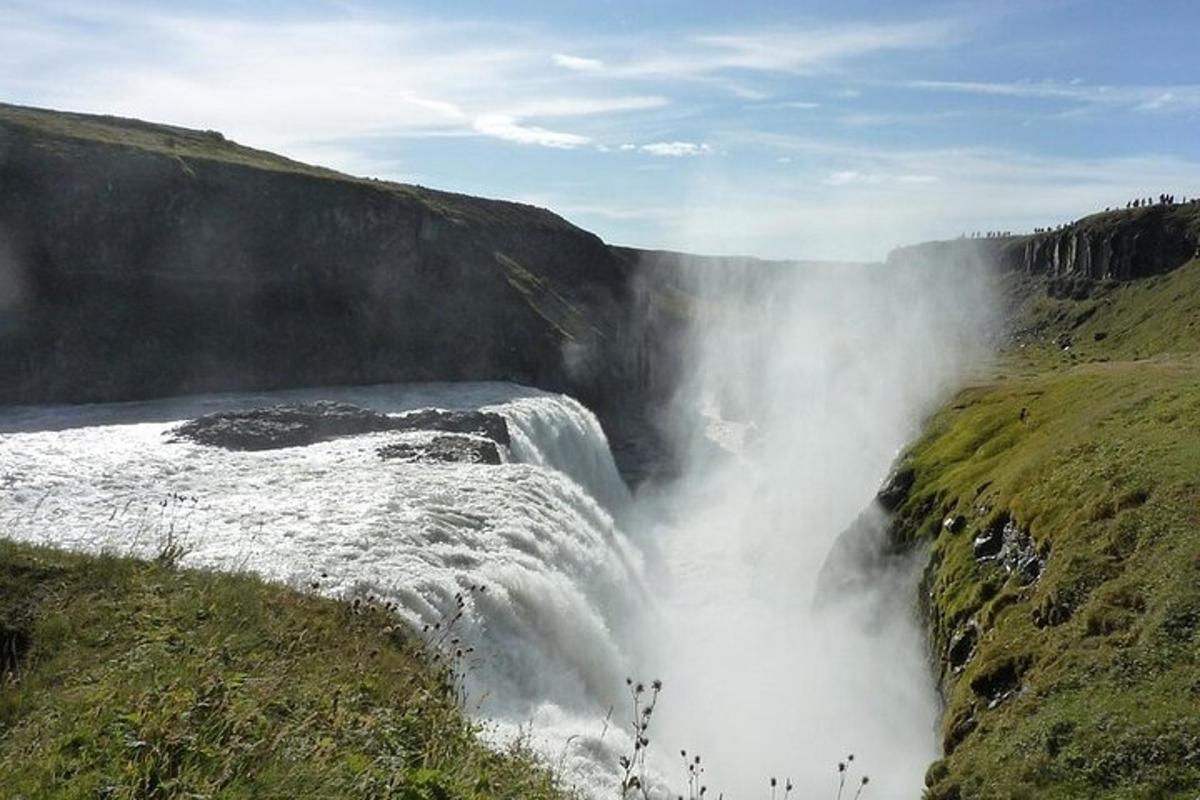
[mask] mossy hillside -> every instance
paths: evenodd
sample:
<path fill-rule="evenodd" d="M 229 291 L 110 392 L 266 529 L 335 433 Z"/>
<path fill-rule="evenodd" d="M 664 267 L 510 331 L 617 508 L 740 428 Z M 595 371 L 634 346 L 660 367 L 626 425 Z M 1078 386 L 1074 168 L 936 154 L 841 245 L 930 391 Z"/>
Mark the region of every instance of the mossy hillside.
<path fill-rule="evenodd" d="M 898 536 L 932 541 L 932 559 L 926 582 L 929 618 L 947 704 L 942 733 L 948 756 L 930 769 L 930 798 L 1194 797 L 1200 786 L 1200 337 L 1188 324 L 1200 308 L 1200 266 L 1194 262 L 1168 275 L 1108 289 L 1085 301 L 1030 299 L 1020 321 L 1039 332 L 1004 356 L 997 375 L 969 387 L 931 421 L 926 433 L 905 455 L 916 481 L 898 515 Z M 996 562 L 976 559 L 974 536 L 1010 518 L 1045 560 L 1040 578 L 1026 585 Z M 959 671 L 951 667 L 948 651 L 958 635 L 977 625 L 979 640 Z M 1078 344 L 1066 350 L 1053 340 L 1066 333 Z"/>
<path fill-rule="evenodd" d="M 1016 320 L 1015 343 L 1009 364 L 1039 370 L 1089 361 L 1156 357 L 1200 351 L 1200 259 L 1196 259 L 1169 273 L 1128 283 L 1110 283 L 1097 286 L 1088 298 L 1081 300 L 1058 299 L 1047 295 L 1035 281 L 1020 285 L 1020 279 L 1010 275 L 1008 290 L 1020 299 L 1013 316 Z"/>
<path fill-rule="evenodd" d="M 480 745 L 477 727 L 462 716 L 448 672 L 434 662 L 421 641 L 382 610 L 305 595 L 246 576 L 175 570 L 165 565 L 108 557 L 87 557 L 0 541 L 0 748 L 0 797 L 161 798 L 173 797 L 272 798 L 394 797 L 421 800 L 460 798 L 562 798 L 549 774 L 521 752 L 496 753 Z"/>

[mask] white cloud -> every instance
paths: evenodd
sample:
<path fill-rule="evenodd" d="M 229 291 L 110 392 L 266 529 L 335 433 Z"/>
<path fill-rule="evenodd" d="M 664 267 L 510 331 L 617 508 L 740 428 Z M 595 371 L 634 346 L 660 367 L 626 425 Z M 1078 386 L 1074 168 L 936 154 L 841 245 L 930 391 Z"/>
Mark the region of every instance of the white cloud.
<path fill-rule="evenodd" d="M 957 37 L 955 22 L 933 21 L 889 25 L 857 24 L 649 36 L 599 35 L 573 40 L 535 27 L 416 18 L 394 13 L 337 11 L 271 16 L 127 3 L 107 5 L 64 0 L 51 11 L 31 0 L 10 0 L 0 31 L 0 97 L 62 108 L 117 114 L 223 131 L 233 139 L 298 157 L 311 152 L 346 153 L 353 141 L 384 136 L 482 136 L 558 148 L 649 139 L 647 154 L 685 156 L 707 153 L 706 145 L 652 140 L 664 127 L 650 115 L 661 114 L 674 121 L 709 113 L 708 109 L 674 107 L 672 93 L 680 80 L 755 101 L 765 101 L 771 93 L 753 82 L 759 75 L 810 74 L 877 52 L 942 46 Z M 363 158 L 352 158 L 330 166 L 362 169 Z M 797 99 L 783 107 L 812 108 L 817 105 Z M 549 124 L 550 119 L 572 119 L 570 124 Z"/>
<path fill-rule="evenodd" d="M 552 56 L 553 62 L 559 66 L 569 70 L 581 72 L 596 72 L 603 69 L 604 64 L 601 60 L 575 56 L 560 53 Z"/>
<path fill-rule="evenodd" d="M 866 173 L 855 170 L 846 170 L 830 173 L 823 181 L 826 185 L 833 186 L 842 186 L 860 184 L 877 184 L 883 181 L 882 176 L 876 174 Z"/>
<path fill-rule="evenodd" d="M 1090 85 L 1074 79 L 1066 82 L 1047 80 L 1035 81 L 989 82 L 922 80 L 903 83 L 906 88 L 923 90 L 1027 98 L 1057 99 L 1095 106 L 1127 106 L 1142 110 L 1158 110 L 1168 108 L 1175 110 L 1192 110 L 1200 108 L 1200 84 L 1183 84 L 1175 86 Z"/>
<path fill-rule="evenodd" d="M 670 100 L 661 94 L 619 92 L 619 85 L 580 84 L 579 69 L 555 73 L 546 70 L 547 40 L 537 30 L 515 30 L 496 25 L 419 20 L 389 15 L 338 14 L 265 19 L 242 15 L 64 2 L 51 14 L 35 4 L 15 0 L 0 26 L 0 98 L 46 106 L 121 115 L 221 131 L 235 140 L 302 158 L 318 155 L 335 159 L 328 165 L 358 172 L 370 168 L 371 159 L 351 154 L 357 143 L 385 136 L 485 136 L 518 143 L 566 149 L 605 138 L 625 139 L 641 132 L 619 133 L 629 116 L 665 108 Z M 394 157 L 376 157 L 378 167 L 394 166 Z M 548 118 L 575 120 L 569 125 L 547 125 Z"/>
<path fill-rule="evenodd" d="M 588 137 L 570 133 L 550 130 L 538 126 L 521 124 L 517 119 L 506 115 L 484 115 L 474 120 L 473 125 L 474 129 L 483 134 L 501 139 L 524 144 L 534 144 L 548 147 L 570 149 L 587 144 L 591 141 Z"/>
<path fill-rule="evenodd" d="M 552 57 L 556 64 L 574 72 L 598 72 L 615 79 L 687 80 L 702 83 L 746 99 L 765 100 L 771 93 L 745 83 L 747 72 L 768 75 L 810 75 L 836 68 L 853 60 L 880 53 L 948 47 L 964 37 L 964 26 L 954 18 L 890 24 L 854 23 L 839 25 L 777 28 L 675 36 L 658 34 L 654 37 L 623 36 L 593 40 L 593 48 L 606 52 L 603 60 L 559 53 Z"/>
<path fill-rule="evenodd" d="M 485 194 L 512 194 L 555 186 L 556 209 L 578 209 L 598 225 L 598 233 L 624 239 L 635 229 L 645 244 L 716 250 L 732 218 L 746 217 L 736 249 L 778 255 L 880 254 L 889 245 L 961 229 L 1049 224 L 1132 196 L 1163 191 L 1189 193 L 1200 177 L 1188 140 L 1103 141 L 1108 152 L 1171 148 L 1186 155 L 1067 160 L 1011 150 L 948 146 L 926 150 L 886 147 L 871 127 L 932 121 L 946 114 L 980 114 L 974 106 L 918 111 L 904 105 L 905 95 L 891 91 L 885 108 L 881 88 L 937 93 L 1055 100 L 1014 114 L 1014 125 L 1057 103 L 1060 115 L 1129 110 L 1148 119 L 1200 108 L 1200 85 L 1099 86 L 1080 81 L 902 81 L 907 53 L 955 46 L 968 30 L 962 21 L 674 32 L 570 35 L 538 25 L 518 27 L 492 22 L 458 22 L 327 4 L 306 13 L 249 14 L 226 4 L 197 11 L 139 0 L 102 4 L 81 0 L 57 0 L 52 11 L 36 0 L 7 0 L 0 14 L 0 97 L 14 102 L 130 116 L 222 131 L 239 141 L 358 173 L 425 182 Z M 610 173 L 548 177 L 529 155 L 531 169 L 520 178 L 464 178 L 398 139 L 468 137 L 589 153 L 613 152 Z M 855 136 L 810 138 L 738 129 L 770 108 L 797 110 L 777 117 L 822 123 L 816 130 L 856 125 Z M 672 238 L 671 220 L 695 205 L 700 226 L 687 228 L 694 239 Z M 882 55 L 895 82 L 871 83 L 862 61 L 878 74 Z M 701 157 L 705 170 L 677 168 L 687 156 Z M 631 199 L 635 191 L 663 215 L 637 208 Z M 714 156 L 725 153 L 754 155 L 736 162 Z M 707 191 L 724 179 L 728 195 Z M 642 153 L 646 157 L 618 159 L 614 153 Z"/>
<path fill-rule="evenodd" d="M 665 97 L 659 96 L 587 97 L 554 97 L 533 99 L 505 109 L 508 114 L 520 117 L 566 117 L 595 115 L 654 109 L 665 107 L 669 103 Z"/>
<path fill-rule="evenodd" d="M 686 212 L 663 220 L 640 245 L 697 252 L 758 255 L 766 257 L 866 260 L 882 259 L 892 247 L 982 229 L 1026 230 L 1066 222 L 1153 191 L 1185 191 L 1187 186 L 1200 185 L 1200 162 L 1180 158 L 1150 157 L 1075 159 L 1038 156 L 994 149 L 871 150 L 830 142 L 803 141 L 793 153 L 822 153 L 816 163 L 840 153 L 863 160 L 861 168 L 840 170 L 879 180 L 854 181 L 833 189 L 806 168 L 809 159 L 796 158 L 791 169 L 772 168 L 750 176 L 740 173 L 709 173 L 691 184 Z M 939 175 L 939 181 L 911 184 L 885 175 Z"/>
<path fill-rule="evenodd" d="M 1164 108 L 1174 103 L 1176 99 L 1175 93 L 1167 91 L 1143 103 L 1137 107 L 1141 110 L 1155 110 Z"/>
<path fill-rule="evenodd" d="M 886 24 L 860 24 L 831 27 L 697 36 L 692 40 L 701 50 L 685 57 L 677 57 L 676 65 L 698 70 L 737 69 L 804 74 L 855 58 L 879 52 L 940 47 L 958 40 L 960 36 L 959 26 L 952 21 L 935 20 L 910 23 Z M 660 64 L 671 65 L 670 59 L 664 59 Z"/>
<path fill-rule="evenodd" d="M 868 185 L 876 185 L 891 182 L 913 185 L 937 183 L 941 178 L 931 174 L 900 174 L 896 175 L 876 172 L 864 172 L 857 170 L 844 170 L 831 173 L 824 178 L 822 182 L 829 186 Z"/>
<path fill-rule="evenodd" d="M 416 106 L 433 111 L 451 120 L 462 120 L 467 116 L 459 107 L 452 103 L 424 98 L 413 92 L 405 92 L 400 94 L 400 98 Z"/>
<path fill-rule="evenodd" d="M 679 141 L 671 141 L 667 142 L 656 142 L 642 145 L 639 149 L 643 152 L 654 155 L 672 157 L 690 157 L 708 154 L 712 151 L 708 144 Z"/>

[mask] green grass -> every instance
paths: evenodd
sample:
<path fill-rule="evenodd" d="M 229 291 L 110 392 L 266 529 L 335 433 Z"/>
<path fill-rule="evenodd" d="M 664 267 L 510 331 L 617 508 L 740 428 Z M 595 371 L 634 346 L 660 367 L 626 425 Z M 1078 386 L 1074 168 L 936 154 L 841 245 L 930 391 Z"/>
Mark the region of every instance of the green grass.
<path fill-rule="evenodd" d="M 83 140 L 138 149 L 172 156 L 212 160 L 269 170 L 289 172 L 333 179 L 354 180 L 333 170 L 308 165 L 272 153 L 243 146 L 229 140 L 217 131 L 202 131 L 117 117 L 80 114 L 0 104 L 0 121 L 14 127 L 38 134 L 46 148 L 55 140 L 68 139 Z"/>
<path fill-rule="evenodd" d="M 1024 292 L 1025 299 L 1016 316 L 1021 321 L 1018 347 L 1011 355 L 1011 364 L 1038 369 L 1099 360 L 1133 360 L 1200 351 L 1200 262 L 1200 258 L 1166 274 L 1124 284 L 1101 285 L 1087 300 L 1077 301 L 1051 298 L 1035 290 Z"/>
<path fill-rule="evenodd" d="M 382 610 L 305 595 L 246 576 L 175 570 L 162 564 L 107 557 L 87 557 L 0 541 L 0 744 L 0 796 L 7 798 L 281 798 L 390 797 L 418 800 L 563 797 L 550 774 L 519 748 L 498 754 L 480 745 L 477 728 L 461 714 L 447 670 L 437 665 L 419 639 Z"/>
<path fill-rule="evenodd" d="M 521 203 L 480 198 L 403 183 L 351 176 L 331 169 L 307 164 L 231 141 L 215 130 L 202 131 L 112 116 L 83 114 L 0 103 L 0 142 L 6 130 L 31 138 L 34 147 L 42 151 L 74 156 L 81 145 L 119 147 L 176 159 L 182 172 L 189 173 L 191 161 L 216 162 L 260 170 L 287 173 L 364 187 L 417 202 L 457 223 L 469 222 L 502 226 L 531 226 L 542 229 L 577 230 L 570 222 L 545 209 Z"/>
<path fill-rule="evenodd" d="M 1105 290 L 1087 301 L 1030 300 L 1023 313 L 1029 328 L 1039 330 L 1001 360 L 1000 374 L 967 388 L 931 421 L 924 436 L 905 454 L 917 480 L 896 520 L 898 537 L 931 542 L 932 560 L 926 583 L 933 646 L 944 654 L 955 634 L 974 622 L 982 631 L 976 652 L 958 675 L 943 666 L 942 683 L 947 703 L 943 731 L 950 755 L 930 769 L 931 798 L 1195 797 L 1200 790 L 1200 331 L 1200 263 L 1194 262 L 1168 275 Z M 1047 559 L 1040 579 L 1025 587 L 993 563 L 976 561 L 971 543 L 978 532 L 1006 516 L 1015 521 Z M 1015 673 L 1018 690 L 991 708 L 990 679 Z M 942 527 L 946 516 L 962 514 L 968 523 L 958 534 Z M 1079 343 L 1066 352 L 1052 340 L 1065 333 Z"/>

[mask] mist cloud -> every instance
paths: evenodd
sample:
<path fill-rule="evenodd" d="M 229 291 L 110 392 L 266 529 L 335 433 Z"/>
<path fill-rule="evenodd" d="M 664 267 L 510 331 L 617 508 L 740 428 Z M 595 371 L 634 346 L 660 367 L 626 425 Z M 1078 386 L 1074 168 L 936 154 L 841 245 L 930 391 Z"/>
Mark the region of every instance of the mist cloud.
<path fill-rule="evenodd" d="M 881 265 L 778 268 L 694 263 L 683 270 L 705 310 L 694 327 L 689 380 L 680 395 L 675 434 L 689 459 L 683 482 L 666 497 L 653 497 L 665 519 L 649 538 L 662 549 L 662 618 L 647 638 L 656 643 L 657 668 L 666 682 L 658 739 L 668 754 L 683 748 L 703 755 L 709 783 L 729 796 L 756 796 L 771 776 L 792 777 L 802 796 L 831 789 L 836 762 L 852 751 L 871 777 L 874 796 L 914 796 L 928 764 L 938 756 L 935 730 L 939 711 L 915 604 L 921 552 L 859 582 L 859 589 L 814 608 L 818 576 L 837 539 L 863 513 L 900 449 L 916 436 L 924 419 L 988 348 L 991 306 L 986 272 L 977 265 L 936 265 L 899 269 Z M 865 516 L 868 540 L 879 542 L 886 533 L 879 517 Z M 714 456 L 712 437 L 732 443 L 737 455 Z M 693 423 L 698 417 L 709 420 L 701 437 Z"/>

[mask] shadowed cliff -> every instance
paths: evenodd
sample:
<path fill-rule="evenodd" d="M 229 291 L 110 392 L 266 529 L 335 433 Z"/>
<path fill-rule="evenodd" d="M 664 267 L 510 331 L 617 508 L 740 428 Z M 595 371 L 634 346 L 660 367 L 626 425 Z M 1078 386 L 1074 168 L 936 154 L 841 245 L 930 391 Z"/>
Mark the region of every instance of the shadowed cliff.
<path fill-rule="evenodd" d="M 673 332 L 682 320 L 640 274 L 635 251 L 616 252 L 597 238 L 545 209 L 351 177 L 234 144 L 218 134 L 134 121 L 0 105 L 0 403 L 112 401 L 215 390 L 427 380 L 508 380 L 574 394 L 602 413 L 636 411 L 665 393 L 670 379 Z"/>

